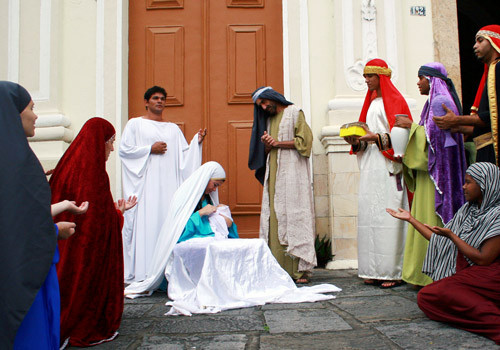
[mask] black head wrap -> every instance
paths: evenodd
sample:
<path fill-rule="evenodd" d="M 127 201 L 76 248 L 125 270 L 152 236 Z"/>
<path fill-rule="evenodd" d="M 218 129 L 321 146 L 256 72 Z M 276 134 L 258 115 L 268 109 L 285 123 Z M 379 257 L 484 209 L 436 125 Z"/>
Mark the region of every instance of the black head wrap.
<path fill-rule="evenodd" d="M 38 160 L 29 145 L 22 126 L 20 115 L 32 99 L 29 94 L 22 86 L 11 82 L 0 81 L 0 147 L 3 151 L 2 160 L 2 171 L 0 171 L 0 319 L 0 349 L 12 349 L 16 333 L 22 321 L 34 300 L 50 269 L 56 246 L 56 234 L 50 211 L 50 189 L 42 168 Z"/>
<path fill-rule="evenodd" d="M 262 185 L 264 181 L 266 166 L 266 160 L 265 147 L 261 140 L 264 131 L 267 131 L 267 123 L 268 113 L 256 104 L 257 99 L 266 99 L 275 101 L 285 106 L 291 105 L 293 103 L 289 101 L 281 94 L 277 92 L 270 87 L 260 87 L 252 93 L 252 97 L 254 104 L 254 118 L 251 137 L 250 141 L 248 165 L 251 170 L 255 170 L 255 176 Z"/>
<path fill-rule="evenodd" d="M 418 72 L 418 76 L 431 76 L 439 78 L 443 80 L 447 84 L 448 88 L 460 115 L 463 113 L 462 106 L 455 88 L 453 81 L 438 70 L 424 65 L 420 67 Z"/>

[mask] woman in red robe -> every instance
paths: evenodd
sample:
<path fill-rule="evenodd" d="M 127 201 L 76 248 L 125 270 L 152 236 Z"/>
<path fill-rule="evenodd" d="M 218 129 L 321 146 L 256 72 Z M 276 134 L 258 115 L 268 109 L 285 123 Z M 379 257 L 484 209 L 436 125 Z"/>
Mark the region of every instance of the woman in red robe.
<path fill-rule="evenodd" d="M 76 223 L 76 232 L 72 240 L 59 243 L 60 259 L 57 267 L 61 296 L 61 341 L 64 346 L 89 346 L 112 340 L 117 336 L 123 310 L 123 256 L 121 230 L 123 223 L 123 212 L 134 205 L 136 199 L 121 200 L 115 205 L 110 189 L 110 184 L 106 169 L 106 162 L 113 147 L 115 132 L 114 127 L 107 121 L 101 118 L 91 118 L 83 127 L 57 165 L 50 180 L 52 192 L 52 202 L 56 203 L 66 198 L 71 198 L 77 202 L 89 201 L 89 209 L 85 215 L 75 216 L 66 213 L 55 217 L 56 221 L 71 221 Z"/>
<path fill-rule="evenodd" d="M 467 169 L 463 188 L 466 202 L 444 228 L 426 226 L 414 219 L 409 212 L 399 209 L 399 213 L 390 209 L 386 210 L 395 217 L 409 222 L 426 238 L 430 241 L 422 271 L 428 275 L 435 281 L 420 290 L 418 297 L 418 304 L 422 311 L 431 319 L 447 323 L 455 327 L 483 335 L 500 344 L 500 170 L 494 163 L 474 163 Z"/>

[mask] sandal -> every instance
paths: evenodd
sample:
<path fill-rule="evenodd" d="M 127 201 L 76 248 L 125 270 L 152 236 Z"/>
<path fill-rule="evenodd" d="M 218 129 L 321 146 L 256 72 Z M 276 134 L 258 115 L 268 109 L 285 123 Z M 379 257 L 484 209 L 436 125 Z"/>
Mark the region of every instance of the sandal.
<path fill-rule="evenodd" d="M 366 285 L 373 286 L 379 286 L 383 281 L 375 279 L 367 279 L 362 282 Z"/>
<path fill-rule="evenodd" d="M 388 280 L 386 281 L 381 281 L 379 288 L 384 289 L 389 289 L 394 288 L 405 284 L 407 283 L 401 280 Z M 387 285 L 383 285 L 386 283 L 387 283 Z"/>
<path fill-rule="evenodd" d="M 297 284 L 309 284 L 310 282 L 311 275 L 308 273 L 304 273 L 301 278 L 295 279 L 294 278 L 294 282 Z"/>

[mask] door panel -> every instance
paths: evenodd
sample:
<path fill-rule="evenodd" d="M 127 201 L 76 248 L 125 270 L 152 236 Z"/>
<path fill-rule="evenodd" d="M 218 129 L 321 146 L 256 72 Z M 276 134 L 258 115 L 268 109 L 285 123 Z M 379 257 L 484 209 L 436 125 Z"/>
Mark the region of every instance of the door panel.
<path fill-rule="evenodd" d="M 165 87 L 168 92 L 165 119 L 182 125 L 188 142 L 199 127 L 208 127 L 208 134 L 204 144 L 204 161 L 213 160 L 220 162 L 227 174 L 227 183 L 219 189 L 220 201 L 230 206 L 241 237 L 258 237 L 262 188 L 247 166 L 248 152 L 253 116 L 253 105 L 251 94 L 258 86 L 269 85 L 279 91 L 283 90 L 282 53 L 282 34 L 281 1 L 247 0 L 203 0 L 193 1 L 171 0 L 130 1 L 129 108 L 131 118 L 143 114 L 143 93 L 149 86 L 158 85 Z"/>

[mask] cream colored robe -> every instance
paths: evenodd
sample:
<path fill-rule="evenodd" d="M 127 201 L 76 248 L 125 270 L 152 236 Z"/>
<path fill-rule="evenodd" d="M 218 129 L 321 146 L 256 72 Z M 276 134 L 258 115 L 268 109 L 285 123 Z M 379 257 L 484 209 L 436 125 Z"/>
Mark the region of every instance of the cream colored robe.
<path fill-rule="evenodd" d="M 317 264 L 314 243 L 315 233 L 313 196 L 311 182 L 311 177 L 308 158 L 299 154 L 296 149 L 286 149 L 278 148 L 277 153 L 277 167 L 274 204 L 278 225 L 278 237 L 281 245 L 287 246 L 287 254 L 299 259 L 298 271 L 309 271 Z M 289 141 L 295 138 L 295 126 L 299 116 L 300 109 L 294 105 L 290 105 L 284 110 L 282 119 L 279 128 L 278 141 Z M 269 154 L 267 160 L 262 203 L 260 226 L 260 237 L 268 242 L 269 236 L 269 220 L 270 216 L 269 195 Z"/>

